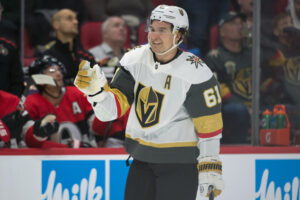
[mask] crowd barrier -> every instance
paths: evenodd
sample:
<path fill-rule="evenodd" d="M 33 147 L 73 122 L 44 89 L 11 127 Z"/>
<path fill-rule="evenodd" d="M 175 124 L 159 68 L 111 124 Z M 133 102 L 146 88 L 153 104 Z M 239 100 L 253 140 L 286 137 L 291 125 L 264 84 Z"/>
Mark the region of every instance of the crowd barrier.
<path fill-rule="evenodd" d="M 128 157 L 124 149 L 120 149 L 99 148 L 97 149 L 0 149 L 0 200 L 14 200 L 18 199 L 27 200 L 122 200 L 123 196 L 126 179 L 129 167 L 126 166 L 126 160 Z M 300 170 L 300 147 L 264 147 L 242 146 L 221 146 L 221 158 L 223 162 L 223 175 L 225 183 L 225 188 L 221 196 L 216 198 L 218 200 L 279 200 L 283 199 L 296 200 L 300 199 L 300 188 L 299 184 Z M 197 200 L 205 199 L 198 196 Z"/>

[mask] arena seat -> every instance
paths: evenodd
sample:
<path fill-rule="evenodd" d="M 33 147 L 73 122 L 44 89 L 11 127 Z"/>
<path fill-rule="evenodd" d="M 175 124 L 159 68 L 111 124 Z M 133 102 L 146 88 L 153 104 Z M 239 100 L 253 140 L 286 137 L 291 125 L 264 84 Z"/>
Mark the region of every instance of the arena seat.
<path fill-rule="evenodd" d="M 144 44 L 148 42 L 147 37 L 147 32 L 146 34 L 145 29 L 146 23 L 141 23 L 138 28 L 138 32 L 137 35 L 138 33 L 137 38 L 138 36 L 137 41 L 138 45 L 140 45 Z"/>
<path fill-rule="evenodd" d="M 29 37 L 28 32 L 26 28 L 24 28 L 24 66 L 28 66 L 37 58 L 34 55 L 34 49 L 32 45 Z"/>
<path fill-rule="evenodd" d="M 218 31 L 218 25 L 216 24 L 217 25 L 213 25 L 210 29 L 210 34 L 209 43 L 210 49 L 213 49 L 217 47 L 218 46 L 218 42 L 219 38 L 218 33 L 219 29 Z"/>

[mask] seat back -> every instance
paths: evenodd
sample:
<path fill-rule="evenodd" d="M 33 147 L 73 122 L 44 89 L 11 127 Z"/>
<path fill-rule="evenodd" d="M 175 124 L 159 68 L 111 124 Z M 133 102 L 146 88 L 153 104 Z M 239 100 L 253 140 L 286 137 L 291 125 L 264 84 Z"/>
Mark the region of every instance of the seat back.
<path fill-rule="evenodd" d="M 137 41 L 139 46 L 140 45 L 144 44 L 148 42 L 147 36 L 147 32 L 145 32 L 145 29 L 146 23 L 141 23 L 138 28 L 138 33 L 137 38 L 138 36 Z"/>
<path fill-rule="evenodd" d="M 210 44 L 210 49 L 213 49 L 217 47 L 218 46 L 219 38 L 218 31 L 219 31 L 217 23 L 216 25 L 213 25 L 210 29 L 210 42 L 209 46 Z"/>
<path fill-rule="evenodd" d="M 102 34 L 101 30 L 102 22 L 100 21 L 96 21 L 98 22 L 87 22 L 83 24 L 82 25 L 80 29 L 80 41 L 82 46 L 85 50 L 89 50 L 91 48 L 101 43 L 102 41 Z"/>
<path fill-rule="evenodd" d="M 24 66 L 28 66 L 37 58 L 34 55 L 34 49 L 31 43 L 29 35 L 27 30 L 25 26 L 24 31 L 24 62 Z"/>

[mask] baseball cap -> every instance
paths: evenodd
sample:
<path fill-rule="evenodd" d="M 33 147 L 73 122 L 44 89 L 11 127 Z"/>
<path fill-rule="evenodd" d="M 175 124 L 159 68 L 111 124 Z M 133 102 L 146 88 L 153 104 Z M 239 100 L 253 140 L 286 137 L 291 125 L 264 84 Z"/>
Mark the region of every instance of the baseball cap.
<path fill-rule="evenodd" d="M 220 27 L 225 23 L 230 21 L 236 18 L 237 17 L 239 17 L 243 19 L 241 20 L 245 20 L 245 16 L 244 14 L 232 11 L 229 12 L 222 16 L 221 20 L 219 21 L 218 26 Z"/>

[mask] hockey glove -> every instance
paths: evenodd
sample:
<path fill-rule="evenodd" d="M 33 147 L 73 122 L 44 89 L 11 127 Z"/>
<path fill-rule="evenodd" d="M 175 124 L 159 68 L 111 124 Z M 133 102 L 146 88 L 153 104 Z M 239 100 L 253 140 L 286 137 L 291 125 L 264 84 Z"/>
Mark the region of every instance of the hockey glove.
<path fill-rule="evenodd" d="M 58 121 L 57 123 L 56 120 L 56 116 L 52 114 L 48 114 L 41 118 L 40 120 L 36 121 L 34 125 L 33 130 L 34 135 L 44 140 L 45 140 L 51 135 L 57 132 L 59 127 Z"/>
<path fill-rule="evenodd" d="M 201 196 L 205 196 L 208 197 L 209 195 L 209 186 L 213 186 L 213 190 L 214 194 L 215 197 L 219 195 L 222 191 L 224 187 L 224 184 L 222 178 L 222 164 L 218 156 L 212 156 L 208 157 L 205 157 L 200 160 L 199 161 L 198 165 L 199 177 L 199 182 L 200 192 Z"/>
<path fill-rule="evenodd" d="M 103 90 L 103 88 L 107 81 L 103 71 L 101 70 L 100 66 L 96 64 L 91 69 L 90 65 L 90 61 L 82 60 L 79 66 L 79 70 L 75 79 L 74 84 L 77 88 L 87 95 L 93 95 L 91 96 L 101 93 Z"/>
<path fill-rule="evenodd" d="M 2 121 L 4 123 L 8 130 L 5 131 L 3 123 L 2 126 L 0 127 L 1 135 L 5 133 L 8 137 L 8 140 L 10 139 L 14 139 L 14 137 L 17 141 L 18 143 L 21 139 L 21 137 L 22 129 L 25 123 L 30 119 L 29 115 L 22 116 L 21 112 L 19 111 L 15 111 L 6 115 L 1 119 Z M 4 128 L 1 128 L 2 127 Z"/>

